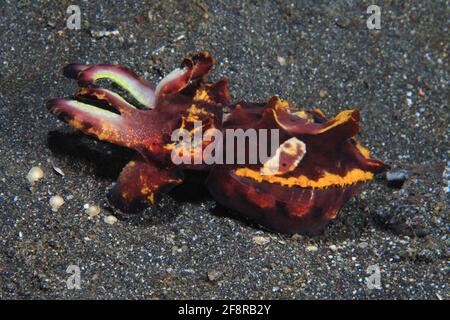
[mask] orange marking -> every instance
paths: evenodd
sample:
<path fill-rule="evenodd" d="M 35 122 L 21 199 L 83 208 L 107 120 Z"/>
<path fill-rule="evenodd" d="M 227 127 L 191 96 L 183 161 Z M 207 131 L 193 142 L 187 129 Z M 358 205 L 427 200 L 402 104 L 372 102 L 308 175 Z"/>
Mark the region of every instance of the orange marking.
<path fill-rule="evenodd" d="M 236 175 L 241 177 L 250 178 L 258 182 L 266 182 L 279 184 L 283 186 L 289 186 L 287 187 L 298 186 L 304 188 L 324 188 L 334 186 L 342 187 L 354 184 L 359 182 L 371 180 L 373 177 L 373 173 L 361 170 L 356 168 L 349 171 L 346 175 L 342 176 L 326 172 L 317 180 L 312 180 L 303 175 L 296 177 L 286 177 L 288 178 L 272 175 L 261 175 L 259 171 L 246 168 L 240 168 L 234 171 Z"/>

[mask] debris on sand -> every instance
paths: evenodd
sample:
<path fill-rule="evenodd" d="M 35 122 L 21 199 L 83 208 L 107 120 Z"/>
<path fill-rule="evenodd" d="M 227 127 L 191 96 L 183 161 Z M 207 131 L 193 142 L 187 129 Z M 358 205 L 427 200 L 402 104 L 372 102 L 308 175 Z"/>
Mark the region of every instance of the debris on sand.
<path fill-rule="evenodd" d="M 265 245 L 270 242 L 270 238 L 265 237 L 261 236 L 254 236 L 253 238 L 253 242 L 259 245 Z"/>
<path fill-rule="evenodd" d="M 103 30 L 99 31 L 91 30 L 89 32 L 91 36 L 92 37 L 96 39 L 100 39 L 105 37 L 109 37 L 116 36 L 120 35 L 120 33 L 117 29 L 113 29 L 111 30 Z"/>

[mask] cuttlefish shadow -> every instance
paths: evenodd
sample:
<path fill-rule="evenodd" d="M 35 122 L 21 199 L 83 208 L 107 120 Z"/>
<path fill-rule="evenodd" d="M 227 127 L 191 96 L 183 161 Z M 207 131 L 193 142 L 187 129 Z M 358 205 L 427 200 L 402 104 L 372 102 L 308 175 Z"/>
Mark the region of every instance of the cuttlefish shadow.
<path fill-rule="evenodd" d="M 78 132 L 65 132 L 54 130 L 47 133 L 47 143 L 51 151 L 55 156 L 64 158 L 64 160 L 68 160 L 72 163 L 80 162 L 88 166 L 93 166 L 95 174 L 98 178 L 116 180 L 122 169 L 133 156 L 134 151 L 111 144 L 103 142 L 99 142 Z"/>
<path fill-rule="evenodd" d="M 135 153 L 135 151 L 105 142 L 100 142 L 79 132 L 66 132 L 55 130 L 47 133 L 47 141 L 49 148 L 54 155 L 58 157 L 62 157 L 66 160 L 70 160 L 71 163 L 80 162 L 94 167 L 95 175 L 99 178 L 115 181 L 123 168 L 131 159 Z M 184 182 L 169 192 L 170 197 L 179 202 L 193 202 L 207 200 L 211 200 L 209 193 L 204 185 L 208 173 L 194 170 L 189 170 L 184 172 L 185 178 Z"/>

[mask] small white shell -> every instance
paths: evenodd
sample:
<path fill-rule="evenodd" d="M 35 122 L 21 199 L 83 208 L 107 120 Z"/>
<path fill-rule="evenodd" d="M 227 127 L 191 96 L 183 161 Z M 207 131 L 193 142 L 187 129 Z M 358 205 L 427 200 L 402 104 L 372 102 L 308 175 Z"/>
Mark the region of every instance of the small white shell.
<path fill-rule="evenodd" d="M 101 211 L 99 207 L 95 205 L 89 205 L 86 209 L 85 207 L 85 212 L 91 217 L 97 216 L 100 212 Z"/>
<path fill-rule="evenodd" d="M 58 167 L 54 166 L 53 166 L 53 170 L 58 174 L 61 176 L 65 176 L 64 172 Z"/>
<path fill-rule="evenodd" d="M 104 222 L 111 225 L 115 224 L 118 220 L 115 216 L 111 215 L 109 215 L 104 218 Z"/>
<path fill-rule="evenodd" d="M 52 209 L 52 211 L 57 212 L 62 205 L 64 204 L 64 200 L 61 196 L 57 195 L 50 197 L 49 203 Z"/>
<path fill-rule="evenodd" d="M 44 177 L 44 173 L 42 169 L 40 167 L 36 166 L 31 168 L 27 175 L 27 179 L 30 184 L 32 185 L 39 180 Z"/>

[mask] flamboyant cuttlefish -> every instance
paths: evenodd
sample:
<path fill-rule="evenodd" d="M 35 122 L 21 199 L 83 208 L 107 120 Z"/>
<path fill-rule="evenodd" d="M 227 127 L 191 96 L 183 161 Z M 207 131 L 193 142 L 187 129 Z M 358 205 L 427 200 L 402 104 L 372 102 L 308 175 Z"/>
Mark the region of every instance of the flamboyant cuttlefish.
<path fill-rule="evenodd" d="M 286 233 L 319 234 L 327 222 L 335 218 L 340 209 L 357 191 L 360 184 L 373 178 L 374 174 L 386 171 L 388 167 L 380 161 L 370 158 L 369 151 L 360 145 L 354 137 L 359 130 L 359 113 L 357 109 L 344 111 L 329 121 L 319 109 L 307 111 L 295 110 L 289 103 L 274 97 L 265 104 L 239 102 L 231 107 L 226 78 L 214 83 L 205 83 L 204 78 L 213 67 L 214 61 L 209 53 L 202 51 L 184 60 L 180 67 L 171 72 L 157 85 L 150 84 L 124 67 L 116 65 L 102 65 L 88 66 L 76 64 L 68 65 L 64 71 L 65 76 L 76 79 L 81 88 L 74 99 L 56 99 L 48 102 L 49 111 L 57 117 L 85 133 L 99 139 L 137 150 L 137 156 L 126 165 L 108 196 L 112 205 L 124 212 L 137 212 L 154 203 L 160 194 L 183 182 L 183 169 L 210 170 L 206 184 L 211 194 L 219 203 L 236 211 L 269 229 Z M 211 144 L 211 140 L 203 140 L 195 145 L 175 144 L 172 135 L 176 129 L 183 129 L 190 136 L 215 130 L 261 129 L 278 130 L 278 147 L 264 163 L 245 164 L 237 161 L 226 164 L 208 164 L 203 161 L 175 164 L 173 160 L 174 154 L 202 160 L 204 150 Z M 115 92 L 94 86 L 95 80 L 108 79 L 125 89 L 140 106 L 136 107 Z M 262 148 L 267 149 L 271 139 L 253 148 L 246 147 L 242 152 L 248 156 Z M 232 112 L 224 118 L 222 110 L 227 105 Z M 228 152 L 226 140 L 221 142 L 221 150 Z"/>

